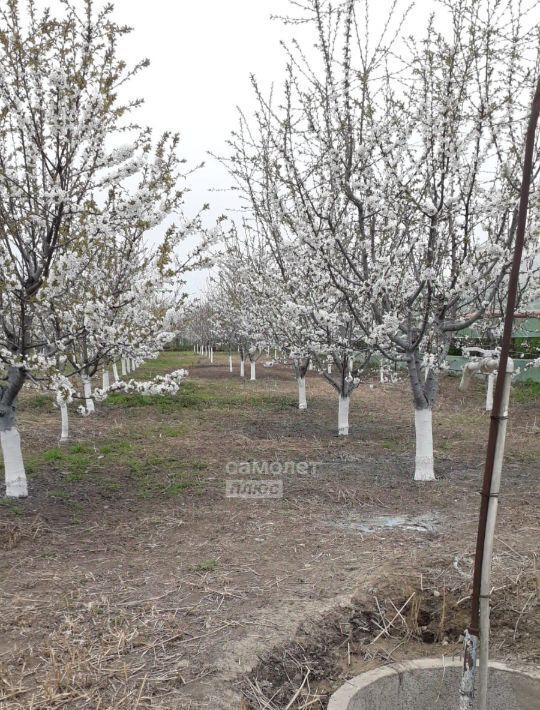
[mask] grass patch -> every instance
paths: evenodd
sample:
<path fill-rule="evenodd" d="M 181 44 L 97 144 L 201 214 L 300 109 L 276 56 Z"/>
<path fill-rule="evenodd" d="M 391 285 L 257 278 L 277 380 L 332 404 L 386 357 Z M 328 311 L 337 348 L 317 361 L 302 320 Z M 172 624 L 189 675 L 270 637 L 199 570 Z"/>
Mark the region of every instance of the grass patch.
<path fill-rule="evenodd" d="M 121 440 L 114 440 L 104 445 L 100 446 L 99 450 L 100 454 L 105 455 L 123 455 L 132 450 L 132 445 L 129 441 Z"/>
<path fill-rule="evenodd" d="M 70 496 L 68 492 L 64 490 L 56 489 L 48 492 L 48 497 L 51 498 L 59 500 L 69 500 Z"/>
<path fill-rule="evenodd" d="M 189 491 L 201 493 L 204 489 L 199 478 L 199 473 L 207 468 L 207 464 L 198 460 L 187 460 L 181 461 L 165 447 L 158 450 L 150 450 L 134 445 L 129 441 L 118 439 L 103 442 L 97 449 L 83 444 L 78 444 L 67 447 L 56 447 L 32 456 L 28 463 L 27 469 L 33 473 L 52 468 L 63 474 L 62 484 L 71 484 L 85 480 L 106 496 L 128 490 L 143 498 L 152 498 L 177 496 Z M 54 489 L 48 493 L 49 498 L 64 499 L 69 498 L 71 488 Z M 174 428 L 174 435 L 177 436 L 178 428 Z"/>
<path fill-rule="evenodd" d="M 99 479 L 97 482 L 100 488 L 109 493 L 116 493 L 121 491 L 122 487 L 121 483 L 112 479 L 105 478 L 107 479 Z"/>
<path fill-rule="evenodd" d="M 0 508 L 13 515 L 17 516 L 22 514 L 22 511 L 20 507 L 12 501 L 8 499 L 0 499 Z"/>
<path fill-rule="evenodd" d="M 403 448 L 403 444 L 399 441 L 397 441 L 390 439 L 382 439 L 381 442 L 382 447 L 387 450 L 394 451 L 399 451 Z"/>
<path fill-rule="evenodd" d="M 170 497 L 183 494 L 187 491 L 202 493 L 204 489 L 196 474 L 207 468 L 206 463 L 199 461 L 186 461 L 179 464 L 175 457 L 150 456 L 143 460 L 130 460 L 128 465 L 131 475 L 135 482 L 136 494 L 143 498 Z"/>
<path fill-rule="evenodd" d="M 161 411 L 168 410 L 175 407 L 175 403 L 176 397 L 171 395 L 145 395 L 138 393 L 117 393 L 109 396 L 104 402 L 104 406 L 115 409 L 126 409 L 148 407 L 155 407 Z"/>
<path fill-rule="evenodd" d="M 516 401 L 522 403 L 528 403 L 540 398 L 540 383 L 536 382 L 526 382 L 522 383 L 516 383 L 513 389 L 512 398 Z"/>
<path fill-rule="evenodd" d="M 38 411 L 42 412 L 47 411 L 54 411 L 53 399 L 51 395 L 33 392 L 20 397 L 18 404 L 18 410 L 23 411 Z"/>
<path fill-rule="evenodd" d="M 31 477 L 43 469 L 52 467 L 62 471 L 67 474 L 66 480 L 71 482 L 81 480 L 87 473 L 93 462 L 91 457 L 95 452 L 91 447 L 85 444 L 75 444 L 75 445 L 63 447 L 55 447 L 40 453 L 34 453 L 30 456 L 27 456 L 26 465 L 27 474 Z"/>
<path fill-rule="evenodd" d="M 211 572 L 217 570 L 219 565 L 218 560 L 214 559 L 210 559 L 200 563 L 193 567 L 193 571 L 200 572 Z"/>
<path fill-rule="evenodd" d="M 155 433 L 160 437 L 172 438 L 176 438 L 186 434 L 192 429 L 186 422 L 179 422 L 175 424 L 167 424 L 161 425 L 156 428 Z"/>

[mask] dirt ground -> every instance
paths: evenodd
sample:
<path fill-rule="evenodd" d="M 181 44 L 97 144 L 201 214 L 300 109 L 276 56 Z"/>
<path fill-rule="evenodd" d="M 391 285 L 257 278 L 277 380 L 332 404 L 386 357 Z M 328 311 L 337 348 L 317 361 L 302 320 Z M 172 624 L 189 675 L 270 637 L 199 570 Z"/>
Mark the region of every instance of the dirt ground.
<path fill-rule="evenodd" d="M 466 397 L 458 391 L 456 378 L 444 378 L 434 422 L 437 482 L 414 484 L 412 409 L 406 383 L 379 385 L 375 380 L 358 388 L 351 406 L 351 436 L 336 438 L 337 396 L 319 376 L 308 375 L 308 411 L 297 411 L 293 373 L 286 367 L 258 368 L 258 382 L 240 381 L 237 364 L 231 376 L 221 353 L 214 366 L 192 354 L 168 353 L 136 374 L 139 379 L 185 365 L 191 374 L 178 397 L 149 398 L 119 395 L 98 406 L 95 417 L 72 417 L 72 444 L 58 447 L 59 414 L 47 396 L 25 393 L 19 416 L 30 483 L 30 497 L 23 501 L 0 500 L 0 709 L 267 708 L 325 708 L 330 693 L 346 679 L 371 666 L 421 655 L 458 655 L 467 617 L 481 478 L 489 418 L 483 409 L 484 391 L 480 381 Z M 493 658 L 523 663 L 540 662 L 540 611 L 538 586 L 540 435 L 538 421 L 540 394 L 533 388 L 514 388 L 493 570 Z M 225 481 L 231 478 L 276 478 L 276 474 L 234 475 L 238 465 L 309 462 L 310 466 L 283 466 L 283 498 L 256 500 L 226 498 Z"/>

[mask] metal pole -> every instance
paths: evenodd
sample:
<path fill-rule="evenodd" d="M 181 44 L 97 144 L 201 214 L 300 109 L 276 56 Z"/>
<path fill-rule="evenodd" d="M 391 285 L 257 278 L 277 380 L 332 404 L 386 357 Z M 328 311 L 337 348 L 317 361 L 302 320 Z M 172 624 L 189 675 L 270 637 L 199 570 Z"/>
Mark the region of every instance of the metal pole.
<path fill-rule="evenodd" d="M 476 667 L 476 651 L 480 632 L 485 630 L 480 629 L 480 602 L 489 505 L 492 494 L 492 482 L 501 422 L 504 415 L 503 400 L 516 303 L 527 218 L 534 152 L 536 130 L 540 113 L 540 76 L 537 81 L 527 131 L 513 260 L 508 283 L 508 294 L 500 356 L 490 425 L 482 490 L 474 569 L 470 624 L 466 636 L 464 659 L 464 671 L 461 690 L 460 710 L 467 710 L 473 707 L 474 676 Z M 485 704 L 483 708 L 479 706 L 478 710 L 485 710 Z M 490 633 L 486 627 L 485 634 Z"/>

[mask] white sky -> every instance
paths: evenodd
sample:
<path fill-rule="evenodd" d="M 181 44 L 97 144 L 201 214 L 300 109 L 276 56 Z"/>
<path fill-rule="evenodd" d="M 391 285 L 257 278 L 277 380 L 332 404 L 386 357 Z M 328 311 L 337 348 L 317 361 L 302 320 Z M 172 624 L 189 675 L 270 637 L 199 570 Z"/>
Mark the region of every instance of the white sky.
<path fill-rule="evenodd" d="M 284 35 L 283 23 L 269 20 L 272 14 L 280 15 L 293 14 L 288 0 L 115 0 L 117 21 L 134 27 L 133 33 L 122 43 L 121 54 L 131 63 L 148 56 L 152 65 L 131 83 L 130 94 L 144 97 L 146 104 L 140 111 L 140 121 L 153 127 L 156 133 L 166 130 L 177 131 L 182 135 L 181 152 L 191 166 L 205 160 L 206 166 L 193 176 L 190 182 L 191 192 L 187 200 L 187 213 L 193 213 L 207 201 L 211 204 L 210 220 L 214 221 L 221 214 L 239 204 L 235 195 L 210 190 L 226 190 L 233 184 L 221 165 L 208 155 L 208 151 L 219 154 L 226 153 L 225 142 L 236 125 L 238 104 L 248 110 L 253 104 L 249 75 L 253 72 L 264 87 L 269 87 L 272 81 L 279 83 L 283 76 L 284 56 L 278 42 Z M 206 273 L 189 276 L 188 290 L 195 292 L 205 286 Z M 425 20 L 435 4 L 429 0 L 417 0 L 416 14 Z M 371 3 L 376 20 L 383 18 L 389 0 Z"/>
<path fill-rule="evenodd" d="M 225 154 L 225 142 L 236 125 L 238 104 L 244 107 L 252 103 L 249 77 L 252 72 L 268 83 L 282 76 L 283 58 L 279 45 L 282 29 L 279 23 L 270 21 L 270 14 L 286 12 L 289 0 L 116 0 L 116 18 L 123 23 L 133 26 L 134 30 L 122 45 L 122 55 L 132 62 L 144 57 L 151 59 L 151 66 L 132 82 L 129 92 L 144 97 L 145 103 L 139 113 L 140 121 L 153 127 L 156 133 L 167 130 L 181 133 L 181 152 L 191 166 L 205 161 L 205 166 L 190 178 L 191 193 L 187 196 L 186 211 L 192 214 L 207 201 L 212 206 L 207 218 L 212 223 L 221 214 L 238 204 L 236 197 L 229 192 L 216 192 L 212 190 L 228 190 L 232 183 L 223 167 L 206 153 Z M 188 289 L 193 292 L 205 285 L 206 273 L 198 273 L 188 276 Z"/>

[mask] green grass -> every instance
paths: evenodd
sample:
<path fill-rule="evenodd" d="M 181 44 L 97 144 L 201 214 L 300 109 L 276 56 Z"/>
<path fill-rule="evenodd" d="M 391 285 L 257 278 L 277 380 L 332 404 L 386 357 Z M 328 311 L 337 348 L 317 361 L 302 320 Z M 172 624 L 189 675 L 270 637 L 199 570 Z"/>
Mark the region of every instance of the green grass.
<path fill-rule="evenodd" d="M 134 374 L 135 379 L 143 380 L 144 379 L 151 379 L 157 375 L 179 369 L 189 369 L 197 364 L 198 358 L 193 352 L 183 351 L 163 351 L 156 360 L 149 360 L 136 370 Z"/>
<path fill-rule="evenodd" d="M 62 489 L 56 489 L 48 492 L 48 497 L 60 500 L 69 500 L 70 496 L 69 492 L 66 491 Z"/>
<path fill-rule="evenodd" d="M 218 560 L 214 559 L 210 559 L 200 563 L 193 567 L 193 571 L 200 572 L 208 572 L 215 571 L 219 565 Z"/>
<path fill-rule="evenodd" d="M 173 424 L 162 424 L 157 427 L 153 431 L 158 437 L 173 438 L 181 437 L 186 434 L 191 430 L 191 425 L 187 422 L 180 422 L 180 421 Z"/>
<path fill-rule="evenodd" d="M 105 455 L 112 455 L 110 456 L 122 455 L 132 450 L 132 445 L 130 442 L 123 439 L 116 439 L 118 440 L 113 440 L 99 447 L 100 454 Z"/>
<path fill-rule="evenodd" d="M 517 383 L 513 388 L 512 397 L 516 402 L 527 403 L 540 398 L 540 383 L 534 382 L 526 382 L 524 383 Z"/>
<path fill-rule="evenodd" d="M 8 499 L 0 499 L 0 508 L 9 513 L 16 516 L 23 514 L 21 508 L 12 501 Z"/>
<path fill-rule="evenodd" d="M 207 468 L 207 463 L 197 460 L 186 460 L 178 461 L 177 455 L 168 452 L 166 446 L 156 450 L 149 450 L 122 439 L 112 439 L 100 444 L 97 448 L 82 444 L 63 447 L 56 447 L 27 457 L 27 473 L 35 477 L 42 471 L 53 468 L 63 475 L 59 486 L 47 493 L 50 498 L 69 500 L 72 490 L 72 484 L 86 481 L 99 490 L 105 497 L 126 492 L 145 498 L 168 497 L 178 496 L 188 491 L 201 494 L 205 489 L 199 475 Z"/>
<path fill-rule="evenodd" d="M 41 474 L 55 482 L 48 494 L 50 498 L 69 501 L 71 496 L 76 497 L 77 486 L 84 486 L 108 498 L 124 494 L 146 498 L 166 498 L 190 494 L 202 494 L 205 490 L 205 470 L 208 466 L 204 461 L 183 459 L 171 447 L 173 440 L 206 425 L 208 419 L 217 419 L 226 423 L 226 413 L 237 412 L 236 416 L 248 417 L 297 407 L 296 397 L 283 395 L 277 391 L 269 391 L 259 382 L 242 381 L 237 377 L 208 382 L 185 379 L 177 395 L 147 396 L 140 394 L 114 394 L 98 406 L 103 416 L 107 417 L 119 415 L 128 422 L 122 434 L 98 440 L 94 444 L 80 443 L 58 446 L 42 451 L 24 452 L 28 475 L 35 477 Z M 163 352 L 157 360 L 147 362 L 133 374 L 138 379 L 147 379 L 181 368 L 189 369 L 199 362 L 206 364 L 205 360 L 190 352 Z M 52 399 L 46 395 L 36 394 L 24 404 L 28 408 L 52 407 Z"/>
<path fill-rule="evenodd" d="M 104 405 L 113 409 L 133 409 L 151 407 L 162 414 L 173 414 L 186 409 L 207 410 L 227 410 L 242 409 L 247 407 L 254 408 L 262 407 L 276 411 L 297 406 L 296 399 L 278 394 L 253 391 L 250 387 L 241 389 L 231 387 L 229 382 L 220 383 L 213 387 L 188 380 L 183 382 L 178 395 L 150 396 L 135 394 L 118 394 L 112 395 L 105 401 Z"/>
<path fill-rule="evenodd" d="M 52 412 L 55 411 L 53 397 L 49 394 L 36 393 L 34 392 L 31 397 L 21 397 L 18 407 L 18 410 L 25 412 L 29 410 L 43 412 L 48 411 Z"/>
<path fill-rule="evenodd" d="M 385 449 L 393 451 L 401 451 L 403 447 L 403 443 L 401 441 L 397 441 L 390 439 L 385 439 L 381 440 L 381 446 Z"/>
<path fill-rule="evenodd" d="M 28 476 L 34 476 L 42 469 L 52 467 L 63 472 L 66 476 L 66 480 L 72 482 L 82 480 L 88 472 L 95 458 L 95 451 L 88 444 L 76 444 L 71 446 L 57 447 L 40 452 L 36 452 L 26 456 L 26 468 Z"/>
<path fill-rule="evenodd" d="M 137 495 L 144 498 L 167 497 L 173 497 L 188 491 L 202 493 L 204 488 L 197 474 L 207 468 L 206 463 L 199 461 L 184 461 L 179 463 L 175 457 L 158 455 L 148 456 L 143 460 L 130 460 L 128 464 L 130 474 L 134 482 L 134 489 Z"/>
<path fill-rule="evenodd" d="M 168 395 L 146 395 L 135 393 L 128 394 L 120 393 L 110 395 L 104 402 L 104 407 L 115 409 L 128 409 L 148 407 L 155 407 L 158 411 L 167 412 L 175 409 L 178 405 L 176 401 L 176 396 Z"/>

